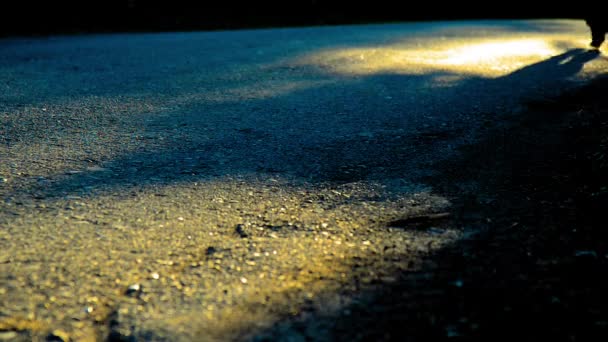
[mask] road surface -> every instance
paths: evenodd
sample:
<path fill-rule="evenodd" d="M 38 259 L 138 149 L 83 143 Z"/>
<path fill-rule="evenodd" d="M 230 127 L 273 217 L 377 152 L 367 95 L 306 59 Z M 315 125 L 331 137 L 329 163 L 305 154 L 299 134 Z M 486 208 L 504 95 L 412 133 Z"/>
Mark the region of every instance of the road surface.
<path fill-rule="evenodd" d="M 431 213 L 450 213 L 456 197 L 433 188 L 434 167 L 442 161 L 458 157 L 460 147 L 473 143 L 484 126 L 518 112 L 525 101 L 554 95 L 592 79 L 607 69 L 608 61 L 601 55 L 586 50 L 590 36 L 583 22 L 574 20 L 468 21 L 206 32 L 57 36 L 41 38 L 6 38 L 0 41 L 0 335 L 4 341 L 49 338 L 80 341 L 109 340 L 247 340 L 285 320 L 314 316 L 348 315 L 347 308 L 360 294 L 397 281 L 400 274 L 424 267 L 421 257 L 456 242 L 471 231 L 440 222 L 422 230 L 409 229 L 408 218 Z M 296 336 L 292 331 L 283 338 L 331 339 L 313 328 Z M 473 182 L 462 185 L 463 192 L 476 188 Z"/>

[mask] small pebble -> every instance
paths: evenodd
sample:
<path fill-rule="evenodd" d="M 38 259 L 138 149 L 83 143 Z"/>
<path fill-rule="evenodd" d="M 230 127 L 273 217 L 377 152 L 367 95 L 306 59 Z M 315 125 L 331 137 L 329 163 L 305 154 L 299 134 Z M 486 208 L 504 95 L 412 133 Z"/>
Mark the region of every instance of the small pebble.
<path fill-rule="evenodd" d="M 9 341 L 16 338 L 19 335 L 14 331 L 0 331 L 0 341 Z"/>
<path fill-rule="evenodd" d="M 86 170 L 90 172 L 103 172 L 108 170 L 109 169 L 98 166 L 91 166 L 86 168 Z"/>
<path fill-rule="evenodd" d="M 127 288 L 126 293 L 128 295 L 133 295 L 140 292 L 141 290 L 141 285 L 139 284 L 132 284 Z"/>
<path fill-rule="evenodd" d="M 54 329 L 52 333 L 48 335 L 46 340 L 49 341 L 59 341 L 66 342 L 70 340 L 69 334 L 64 331 L 60 329 Z"/>
<path fill-rule="evenodd" d="M 241 238 L 245 238 L 248 237 L 248 234 L 245 232 L 244 225 L 240 224 L 238 224 L 235 229 L 235 231 Z"/>

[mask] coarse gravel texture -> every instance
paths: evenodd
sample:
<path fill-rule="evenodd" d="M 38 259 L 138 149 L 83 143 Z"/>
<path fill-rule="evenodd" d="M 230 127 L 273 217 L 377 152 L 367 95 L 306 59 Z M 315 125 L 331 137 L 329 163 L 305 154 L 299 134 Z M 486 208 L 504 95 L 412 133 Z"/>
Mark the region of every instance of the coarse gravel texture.
<path fill-rule="evenodd" d="M 588 34 L 583 22 L 571 20 L 491 21 L 420 23 L 210 32 L 61 36 L 42 38 L 7 38 L 0 41 L 0 335 L 3 340 L 172 340 L 246 340 L 290 316 L 341 313 L 363 293 L 399 281 L 402 274 L 425 268 L 424 257 L 455 243 L 476 229 L 455 225 L 451 218 L 420 226 L 396 224 L 412 217 L 453 211 L 458 196 L 441 192 L 433 186 L 437 163 L 458 156 L 460 147 L 473 143 L 484 125 L 521 110 L 522 99 L 551 96 L 585 82 L 605 70 L 607 59 L 585 49 Z"/>

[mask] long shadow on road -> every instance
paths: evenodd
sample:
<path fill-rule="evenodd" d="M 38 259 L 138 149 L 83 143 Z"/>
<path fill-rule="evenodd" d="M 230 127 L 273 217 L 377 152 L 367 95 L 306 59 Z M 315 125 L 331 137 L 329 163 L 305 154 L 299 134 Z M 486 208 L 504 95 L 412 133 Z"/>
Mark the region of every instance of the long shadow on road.
<path fill-rule="evenodd" d="M 608 251 L 603 212 L 607 204 L 605 169 L 597 158 L 597 153 L 605 154 L 606 117 L 607 102 L 604 95 L 608 78 L 601 77 L 572 93 L 527 103 L 525 111 L 507 120 L 498 120 L 479 134 L 479 140 L 462 148 L 462 154 L 439 163 L 436 174 L 426 180 L 437 191 L 454 200 L 454 211 L 458 213 L 451 224 L 471 233 L 457 243 L 424 258 L 422 271 L 399 273 L 399 282 L 392 285 L 380 285 L 374 290 L 360 294 L 354 302 L 335 313 L 315 312 L 306 318 L 284 320 L 252 340 L 259 341 L 305 339 L 347 341 L 542 341 L 588 341 L 605 340 L 608 336 L 608 321 L 605 271 L 608 266 L 605 255 Z M 561 65 L 562 56 L 539 65 L 539 70 L 561 72 L 550 68 Z M 593 53 L 572 53 L 567 56 L 585 62 Z M 512 75 L 512 80 L 535 73 L 533 67 Z M 566 67 L 569 71 L 579 70 L 579 64 Z M 478 185 L 471 189 L 471 181 Z"/>
<path fill-rule="evenodd" d="M 37 198 L 56 198 L 70 195 L 89 196 L 100 191 L 109 194 L 125 191 L 134 186 L 158 186 L 207 180 L 218 177 L 256 173 L 282 175 L 319 183 L 328 182 L 340 183 L 401 178 L 406 175 L 412 180 L 432 171 L 432 164 L 454 153 L 455 147 L 473 141 L 476 131 L 496 118 L 493 109 L 515 104 L 521 99 L 545 96 L 563 88 L 585 63 L 598 56 L 598 52 L 573 49 L 562 54 L 523 68 L 499 79 L 470 78 L 453 87 L 444 88 L 424 86 L 433 75 L 418 76 L 381 74 L 339 85 L 328 85 L 292 92 L 279 98 L 252 100 L 238 104 L 216 104 L 192 107 L 162 118 L 149 120 L 145 128 L 155 140 L 166 132 L 167 142 L 153 149 L 145 149 L 105 163 L 103 169 L 49 177 L 51 181 L 31 188 L 21 188 L 6 197 L 30 194 Z M 379 85 L 391 88 L 406 86 L 406 95 L 412 97 L 399 102 L 397 107 L 366 92 L 366 88 Z M 338 94 L 341 105 L 325 99 L 320 111 L 313 105 L 300 105 L 300 99 L 324 98 L 322 94 Z M 482 94 L 458 96 L 472 90 Z M 334 116 L 326 115 L 335 106 Z M 229 118 L 221 115 L 230 112 Z M 440 77 L 450 74 L 435 74 Z"/>
<path fill-rule="evenodd" d="M 527 145 L 543 137 L 534 128 L 545 127 L 543 121 L 559 122 L 559 116 L 545 115 L 537 123 L 518 126 L 490 110 L 519 103 L 521 98 L 552 94 L 546 88 L 562 89 L 587 62 L 598 56 L 598 52 L 575 49 L 496 79 L 470 77 L 451 87 L 429 87 L 421 93 L 430 76 L 378 74 L 339 85 L 330 85 L 292 92 L 271 99 L 253 100 L 233 106 L 234 121 L 218 132 L 213 129 L 213 121 L 205 121 L 223 108 L 205 107 L 212 114 L 202 119 L 196 106 L 181 116 L 149 121 L 147 128 L 153 133 L 168 127 L 178 127 L 190 133 L 191 141 L 175 139 L 159 148 L 126 155 L 107 162 L 101 170 L 52 177 L 52 182 L 31 188 L 17 189 L 6 197 L 30 196 L 50 200 L 70 195 L 89 196 L 124 193 L 133 187 L 164 186 L 242 174 L 268 174 L 285 175 L 315 183 L 341 183 L 403 179 L 428 184 L 435 192 L 452 200 L 458 213 L 453 223 L 465 231 L 481 232 L 473 237 L 428 257 L 422 272 L 401 274 L 396 285 L 380 286 L 372 291 L 361 294 L 359 302 L 337 316 L 325 318 L 319 316 L 294 322 L 286 319 L 264 334 L 271 340 L 288 338 L 289 334 L 340 340 L 432 340 L 450 337 L 513 337 L 532 329 L 523 339 L 534 340 L 542 336 L 565 337 L 606 332 L 606 318 L 599 306 L 576 303 L 580 295 L 598 294 L 598 303 L 606 303 L 598 293 L 603 283 L 595 276 L 605 265 L 597 260 L 588 268 L 587 260 L 564 255 L 556 264 L 549 253 L 546 258 L 536 254 L 545 241 L 540 238 L 545 217 L 560 214 L 554 211 L 537 216 L 532 211 L 543 207 L 523 204 L 522 193 L 514 190 L 539 185 L 533 176 L 538 172 L 548 172 L 558 165 L 560 148 L 568 147 L 554 135 L 542 143 Z M 390 89 L 406 87 L 413 97 L 400 102 L 401 108 L 394 108 L 377 99 L 371 99 L 366 88 L 380 84 Z M 335 107 L 336 116 L 328 117 L 318 113 L 313 106 L 298 112 L 300 98 L 316 99 L 318 94 L 334 94 L 353 101 L 345 106 L 326 101 L 325 113 Z M 265 108 L 278 114 L 262 121 L 254 112 L 239 112 L 240 104 L 247 108 Z M 563 196 L 558 192 L 528 193 L 540 203 L 548 196 Z M 472 90 L 485 90 L 479 97 L 453 96 Z M 451 114 L 446 118 L 426 118 L 424 112 Z M 311 336 L 306 335 L 306 325 L 316 325 L 321 328 Z M 564 277 L 575 292 L 559 284 L 557 277 Z M 288 116 L 280 110 L 290 106 L 294 109 L 293 116 Z M 390 109 L 385 116 L 373 114 L 382 109 Z M 451 100 L 438 103 L 431 102 L 442 97 Z M 511 177 L 518 174 L 531 175 L 522 179 Z M 209 135 L 200 133 L 205 126 L 210 129 Z M 310 129 L 310 136 L 295 132 Z M 505 138 L 505 134 L 515 134 L 513 139 Z M 575 223 L 569 216 L 564 222 Z M 225 118 L 215 118 L 217 124 Z"/>

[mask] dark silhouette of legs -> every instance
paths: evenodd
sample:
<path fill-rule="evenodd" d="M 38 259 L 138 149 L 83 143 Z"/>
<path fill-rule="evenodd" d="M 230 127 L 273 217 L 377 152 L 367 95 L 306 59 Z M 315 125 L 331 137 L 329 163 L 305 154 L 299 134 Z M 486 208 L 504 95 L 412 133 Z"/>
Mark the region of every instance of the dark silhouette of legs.
<path fill-rule="evenodd" d="M 585 18 L 586 22 L 589 27 L 591 32 L 591 36 L 592 40 L 590 44 L 593 48 L 599 49 L 605 39 L 605 35 L 608 30 L 608 24 L 606 24 L 604 20 L 596 18 Z"/>

